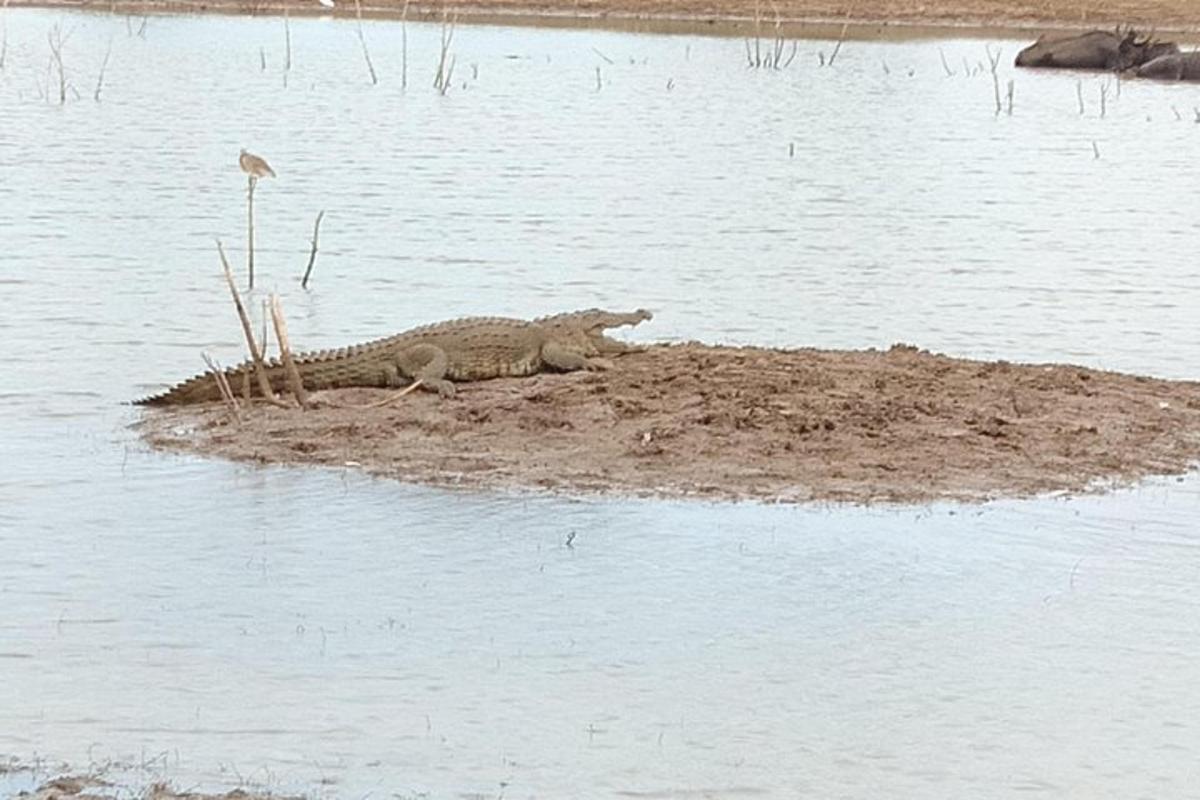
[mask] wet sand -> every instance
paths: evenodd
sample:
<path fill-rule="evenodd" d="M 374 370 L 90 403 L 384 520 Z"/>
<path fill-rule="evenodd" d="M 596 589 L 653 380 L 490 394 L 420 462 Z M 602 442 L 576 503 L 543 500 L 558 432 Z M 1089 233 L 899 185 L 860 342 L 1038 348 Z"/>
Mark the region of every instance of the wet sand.
<path fill-rule="evenodd" d="M 1200 383 L 1170 381 L 1061 365 L 1021 365 L 950 358 L 899 344 L 887 351 L 778 350 L 687 344 L 659 345 L 619 358 L 611 370 L 462 384 L 457 396 L 447 401 L 421 391 L 396 400 L 394 407 L 361 408 L 390 395 L 386 390 L 348 389 L 317 394 L 321 407 L 305 411 L 257 405 L 243 411 L 239 422 L 219 403 L 148 412 L 138 427 L 145 440 L 156 447 L 247 462 L 346 466 L 405 482 L 479 488 L 794 502 L 921 503 L 1086 491 L 1134 482 L 1146 476 L 1182 474 L 1200 457 Z"/>
<path fill-rule="evenodd" d="M 409 19 L 441 19 L 447 8 L 461 20 L 479 23 L 562 25 L 673 32 L 701 32 L 719 35 L 752 35 L 759 18 L 767 36 L 774 36 L 777 21 L 780 34 L 788 37 L 905 38 L 916 36 L 973 35 L 1133 25 L 1190 40 L 1200 32 L 1200 4 L 1190 0 L 929 0 L 880 0 L 866 3 L 849 0 L 781 0 L 769 4 L 756 0 L 462 0 L 452 3 L 419 2 L 407 4 L 402 0 L 363 0 L 360 11 L 364 16 L 398 18 L 405 13 Z M 324 8 L 314 0 L 10 0 L 9 6 L 71 7 L 124 14 L 185 13 L 276 14 L 353 16 L 357 11 L 353 2 L 337 0 L 334 9 Z"/>

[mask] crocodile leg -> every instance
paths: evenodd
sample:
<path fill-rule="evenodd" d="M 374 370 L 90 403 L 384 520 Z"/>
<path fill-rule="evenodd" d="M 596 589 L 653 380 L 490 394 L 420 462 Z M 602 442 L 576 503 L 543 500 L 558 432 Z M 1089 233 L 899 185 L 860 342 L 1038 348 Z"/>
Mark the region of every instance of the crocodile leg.
<path fill-rule="evenodd" d="M 608 368 L 609 364 L 601 360 L 590 360 L 583 355 L 556 342 L 551 341 L 544 344 L 541 350 L 541 356 L 544 363 L 553 369 L 565 372 L 581 370 L 595 370 Z"/>
<path fill-rule="evenodd" d="M 437 392 L 442 397 L 452 397 L 455 392 L 455 387 L 445 376 L 448 366 L 448 358 L 445 351 L 433 344 L 418 344 L 406 349 L 398 356 L 397 365 L 400 372 L 414 380 L 420 380 L 424 388 Z"/>
<path fill-rule="evenodd" d="M 642 352 L 646 349 L 643 346 L 624 342 L 601 334 L 591 336 L 591 342 L 599 354 L 619 355 L 629 353 Z"/>

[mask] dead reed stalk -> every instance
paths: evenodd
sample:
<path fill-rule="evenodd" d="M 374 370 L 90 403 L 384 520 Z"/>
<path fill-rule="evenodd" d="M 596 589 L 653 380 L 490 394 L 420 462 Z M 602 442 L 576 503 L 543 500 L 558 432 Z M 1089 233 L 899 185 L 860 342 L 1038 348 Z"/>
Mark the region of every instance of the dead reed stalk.
<path fill-rule="evenodd" d="M 943 49 L 939 46 L 939 54 L 943 68 L 947 77 L 953 77 L 955 73 L 950 67 L 948 63 Z"/>
<path fill-rule="evenodd" d="M 1082 79 L 1077 79 L 1077 95 L 1079 110 L 1079 114 L 1082 116 L 1085 112 L 1085 108 L 1083 96 L 1082 83 Z"/>
<path fill-rule="evenodd" d="M 1105 118 L 1106 114 L 1107 97 L 1110 86 L 1110 82 L 1107 81 L 1099 86 L 1100 93 L 1100 117 Z"/>
<path fill-rule="evenodd" d="M 361 0 L 355 0 L 355 4 L 357 25 L 357 33 L 371 80 L 372 85 L 377 85 L 378 81 L 365 39 L 362 27 L 361 4 Z"/>
<path fill-rule="evenodd" d="M 292 62 L 289 10 L 287 5 L 284 5 L 285 50 L 285 67 L 284 65 L 285 76 L 291 70 Z"/>
<path fill-rule="evenodd" d="M 9 0 L 4 0 L 0 8 L 0 70 L 4 69 L 7 51 L 7 9 Z"/>
<path fill-rule="evenodd" d="M 990 45 L 984 45 L 990 65 L 990 70 L 993 80 L 995 99 L 995 112 L 998 116 L 1003 110 L 1000 91 L 998 72 L 999 61 L 1002 51 L 999 47 L 993 56 Z"/>
<path fill-rule="evenodd" d="M 66 98 L 67 84 L 65 77 L 65 68 L 62 53 L 62 47 L 66 40 L 63 36 L 59 25 L 55 24 L 48 33 L 47 37 L 51 53 L 51 59 L 57 70 L 59 89 L 59 99 L 60 105 L 65 105 Z"/>
<path fill-rule="evenodd" d="M 407 57 L 408 53 L 407 36 L 407 29 L 406 25 L 409 6 L 409 0 L 405 0 L 401 17 L 402 54 L 402 83 L 401 85 L 402 91 L 407 89 Z"/>
<path fill-rule="evenodd" d="M 444 10 L 442 23 L 440 52 L 438 65 L 433 86 L 440 94 L 445 95 L 450 85 L 455 60 L 454 56 L 450 56 L 449 64 L 447 64 L 447 57 L 453 38 L 457 21 L 457 14 L 452 18 L 448 17 L 448 12 Z"/>
<path fill-rule="evenodd" d="M 270 383 L 263 358 L 263 354 L 255 340 L 250 321 L 236 286 L 233 275 L 219 238 L 216 243 L 224 271 L 224 275 L 232 296 L 251 355 L 260 392 L 265 399 L 275 405 L 283 407 L 288 407 L 276 397 Z"/>
<path fill-rule="evenodd" d="M 833 66 L 835 60 L 844 42 L 846 34 L 848 30 L 848 21 L 844 22 L 837 41 L 832 52 L 831 53 L 826 66 Z"/>
<path fill-rule="evenodd" d="M 319 227 L 324 215 L 325 211 L 321 210 L 317 216 L 315 221 L 311 245 L 310 255 L 301 283 L 302 289 L 306 289 L 310 278 L 318 248 L 318 243 Z"/>
<path fill-rule="evenodd" d="M 112 46 L 112 38 L 110 37 L 106 51 L 98 76 L 96 87 L 94 93 L 94 101 L 99 103 L 106 68 L 110 58 Z"/>
<path fill-rule="evenodd" d="M 311 404 L 298 370 L 293 359 L 287 332 L 286 322 L 278 295 L 273 293 L 270 298 L 270 314 L 273 324 L 279 349 L 280 359 L 283 364 L 288 385 L 300 407 L 305 409 L 309 408 Z"/>

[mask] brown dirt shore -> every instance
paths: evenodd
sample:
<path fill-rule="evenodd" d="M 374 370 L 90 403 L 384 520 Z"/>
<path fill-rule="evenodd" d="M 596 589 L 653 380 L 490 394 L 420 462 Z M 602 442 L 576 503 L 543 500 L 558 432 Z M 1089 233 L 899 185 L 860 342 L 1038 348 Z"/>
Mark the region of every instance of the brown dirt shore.
<path fill-rule="evenodd" d="M 322 407 L 306 411 L 255 406 L 236 423 L 224 407 L 214 404 L 148 412 L 137 428 L 152 446 L 251 462 L 350 466 L 389 478 L 434 485 L 796 502 L 815 501 L 918 503 L 1072 492 L 1187 471 L 1200 457 L 1200 383 L 1171 381 L 1061 365 L 1021 365 L 950 358 L 898 344 L 887 351 L 774 350 L 688 344 L 658 345 L 623 357 L 607 372 L 544 375 L 463 385 L 454 400 L 419 392 L 399 399 L 393 408 L 360 408 L 388 394 L 384 390 L 352 389 L 321 393 Z"/>
<path fill-rule="evenodd" d="M 285 797 L 268 792 L 264 793 L 249 790 L 237 789 L 221 794 L 210 794 L 178 790 L 165 783 L 156 783 L 136 795 L 130 795 L 125 793 L 113 794 L 114 784 L 97 776 L 85 775 L 64 775 L 44 782 L 31 792 L 22 792 L 16 795 L 17 800 L 110 800 L 115 796 L 135 796 L 140 800 L 301 800 L 295 797 Z"/>
<path fill-rule="evenodd" d="M 439 17 L 448 9 L 469 21 L 482 23 L 533 24 L 573 26 L 586 25 L 608 28 L 744 35 L 752 29 L 756 13 L 774 23 L 778 13 L 783 35 L 819 37 L 842 34 L 849 38 L 901 37 L 946 34 L 948 28 L 959 34 L 983 35 L 1001 30 L 1051 30 L 1132 25 L 1186 37 L 1200 30 L 1200 3 L 1195 0 L 870 0 L 777 0 L 765 3 L 760 0 L 447 0 L 443 2 L 425 0 L 408 5 L 409 19 Z M 73 7 L 128 14 L 209 12 L 243 14 L 269 14 L 274 13 L 354 15 L 354 2 L 339 0 L 333 12 L 320 6 L 315 0 L 10 0 L 10 6 Z M 399 18 L 405 0 L 361 0 L 363 15 Z"/>

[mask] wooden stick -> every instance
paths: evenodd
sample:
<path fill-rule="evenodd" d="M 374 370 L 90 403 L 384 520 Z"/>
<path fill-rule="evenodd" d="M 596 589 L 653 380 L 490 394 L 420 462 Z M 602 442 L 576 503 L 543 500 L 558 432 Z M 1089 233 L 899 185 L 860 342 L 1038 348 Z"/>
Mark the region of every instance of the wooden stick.
<path fill-rule="evenodd" d="M 318 249 L 318 244 L 319 226 L 322 220 L 325 211 L 321 210 L 317 216 L 314 225 L 314 230 L 311 245 L 310 257 L 301 282 L 302 289 L 307 289 L 308 282 L 314 265 L 315 259 Z"/>
<path fill-rule="evenodd" d="M 424 384 L 421 379 L 417 379 L 410 385 L 390 395 L 379 401 L 362 406 L 357 406 L 360 408 L 377 408 L 387 406 L 399 399 L 413 392 Z"/>
<path fill-rule="evenodd" d="M 287 408 L 287 404 L 279 400 L 273 392 L 260 351 L 255 341 L 250 321 L 239 294 L 221 242 L 217 240 L 218 251 L 224 268 L 224 276 L 231 292 L 244 334 L 250 350 L 260 391 L 265 399 L 275 405 Z"/>
<path fill-rule="evenodd" d="M 268 300 L 264 298 L 261 303 L 262 318 L 261 345 L 261 350 L 260 354 L 263 359 L 266 359 L 269 347 L 268 322 L 268 316 L 270 312 L 268 304 Z"/>
<path fill-rule="evenodd" d="M 248 232 L 247 236 L 248 250 L 248 288 L 253 291 L 254 285 L 254 218 L 253 209 L 254 193 L 256 185 L 256 178 L 252 175 L 248 175 Z"/>
<path fill-rule="evenodd" d="M 201 352 L 202 357 L 214 377 L 223 400 L 233 413 L 239 423 L 241 420 L 240 407 L 234 395 L 222 368 L 212 360 L 208 354 Z"/>
<path fill-rule="evenodd" d="M 283 363 L 287 382 L 300 407 L 307 409 L 311 404 L 299 373 L 292 356 L 287 331 L 286 323 L 278 295 L 273 293 L 270 298 L 270 310 L 280 354 L 280 359 Z"/>

